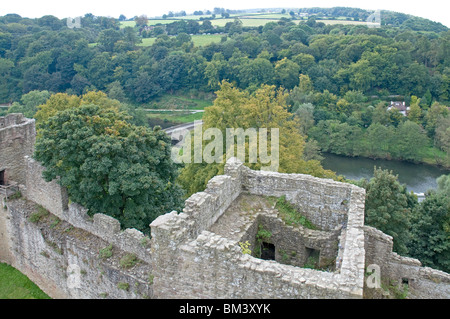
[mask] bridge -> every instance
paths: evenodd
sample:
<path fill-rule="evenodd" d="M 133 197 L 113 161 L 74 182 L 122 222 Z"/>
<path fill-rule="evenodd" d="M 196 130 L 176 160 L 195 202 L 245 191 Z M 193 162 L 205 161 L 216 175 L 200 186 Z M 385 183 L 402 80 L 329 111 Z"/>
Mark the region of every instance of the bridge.
<path fill-rule="evenodd" d="M 183 141 L 184 134 L 182 133 L 186 131 L 186 130 L 190 131 L 193 130 L 196 125 L 202 125 L 204 122 L 200 120 L 198 121 L 186 123 L 179 125 L 173 126 L 162 130 L 164 131 L 171 137 L 172 141 L 172 145 L 176 145 Z"/>
<path fill-rule="evenodd" d="M 419 202 L 423 201 L 425 198 L 425 194 L 423 193 L 414 193 L 417 197 Z"/>

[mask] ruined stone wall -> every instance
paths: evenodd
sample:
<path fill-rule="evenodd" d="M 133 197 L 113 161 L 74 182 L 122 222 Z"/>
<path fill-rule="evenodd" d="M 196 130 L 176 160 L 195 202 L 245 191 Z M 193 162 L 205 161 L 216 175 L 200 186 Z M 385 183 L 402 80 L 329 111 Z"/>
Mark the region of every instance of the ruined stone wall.
<path fill-rule="evenodd" d="M 26 198 L 44 207 L 52 214 L 76 227 L 86 231 L 107 241 L 124 250 L 137 255 L 142 259 L 150 262 L 151 258 L 149 254 L 150 239 L 141 232 L 135 229 L 126 229 L 122 231 L 118 220 L 103 214 L 88 215 L 88 210 L 76 203 L 69 204 L 67 191 L 55 181 L 47 182 L 43 179 L 41 174 L 44 169 L 40 164 L 27 156 Z"/>
<path fill-rule="evenodd" d="M 408 289 L 408 298 L 437 298 L 450 299 L 450 274 L 427 267 L 423 267 L 420 261 L 416 259 L 401 256 L 392 251 L 393 243 L 393 238 L 372 227 L 364 226 L 365 238 L 365 248 L 367 253 L 366 260 L 366 266 L 372 265 L 376 265 L 380 267 L 380 274 L 381 280 L 384 285 L 394 284 L 403 289 L 402 285 L 407 283 Z"/>
<path fill-rule="evenodd" d="M 256 247 L 256 238 L 259 224 L 265 230 L 269 232 L 271 235 L 267 242 L 275 245 L 275 260 L 280 263 L 303 267 L 310 257 L 308 249 L 313 249 L 320 252 L 318 266 L 334 268 L 336 263 L 336 258 L 338 251 L 339 238 L 341 231 L 341 226 L 332 231 L 326 231 L 312 230 L 301 226 L 297 227 L 287 225 L 279 218 L 275 218 L 267 214 L 261 213 L 254 224 L 242 239 L 243 242 L 248 241 L 251 247 Z"/>
<path fill-rule="evenodd" d="M 26 167 L 24 157 L 33 153 L 36 132 L 35 131 L 35 123 L 34 119 L 30 119 L 24 118 L 22 114 L 16 114 L 14 113 L 0 118 L 0 171 L 5 170 L 6 174 L 6 178 L 9 182 L 13 181 L 21 184 L 25 184 L 26 178 Z"/>
<path fill-rule="evenodd" d="M 262 260 L 243 253 L 235 242 L 231 241 L 207 231 L 203 231 L 196 240 L 181 246 L 176 251 L 176 260 L 165 264 L 165 276 L 155 275 L 155 290 L 161 298 L 287 298 L 359 298 L 358 294 L 354 294 L 351 290 L 343 289 L 338 274 L 323 272 L 281 264 L 274 261 Z M 171 254 L 171 244 L 176 237 L 165 227 L 159 227 L 155 224 L 155 232 L 161 253 L 165 255 L 165 261 Z"/>
<path fill-rule="evenodd" d="M 182 212 L 188 216 L 191 224 L 190 228 L 189 238 L 195 238 L 202 231 L 210 228 L 237 197 L 240 194 L 241 190 L 240 180 L 231 177 L 226 175 L 214 176 L 208 183 L 204 192 L 199 192 L 194 194 L 185 201 L 185 207 Z"/>
<path fill-rule="evenodd" d="M 8 226 L 7 213 L 6 199 L 5 199 L 4 195 L 0 194 L 0 261 L 11 263 L 13 258 L 11 252 L 11 244 L 9 232 L 7 226 Z"/>
<path fill-rule="evenodd" d="M 282 196 L 282 186 L 288 191 L 301 184 L 308 184 L 309 177 L 298 175 L 294 176 L 283 174 L 250 171 L 241 164 L 233 159 L 226 163 L 225 176 L 217 176 L 211 181 L 203 194 L 193 196 L 187 201 L 188 207 L 180 214 L 173 212 L 159 217 L 151 224 L 152 232 L 152 251 L 155 279 L 154 288 L 160 298 L 220 298 L 224 297 L 235 298 L 362 298 L 364 270 L 364 243 L 362 230 L 364 210 L 364 193 L 361 189 L 348 185 L 344 196 L 332 202 L 340 204 L 344 198 L 355 201 L 346 205 L 345 211 L 339 207 L 352 229 L 347 231 L 345 240 L 342 244 L 341 253 L 343 260 L 338 272 L 325 272 L 286 265 L 274 261 L 262 260 L 242 253 L 238 243 L 208 231 L 208 227 L 219 218 L 225 207 L 229 205 L 225 198 L 236 197 L 241 191 L 256 193 L 260 195 Z M 279 185 L 273 191 L 269 193 L 269 185 Z M 208 194 L 214 194 L 216 201 L 208 200 Z M 267 191 L 256 191 L 259 186 L 267 187 Z M 325 222 L 321 225 L 331 225 L 331 222 Z M 335 228 L 341 226 L 334 223 Z M 249 180 L 256 181 L 249 184 Z"/>
<path fill-rule="evenodd" d="M 115 245 L 112 246 L 111 257 L 107 258 L 101 258 L 99 252 L 110 245 L 110 242 L 61 220 L 51 214 L 37 220 L 32 217 L 39 207 L 35 203 L 20 199 L 7 202 L 7 213 L 8 225 L 11 241 L 11 252 L 13 256 L 11 264 L 25 274 L 53 298 L 128 298 L 153 298 L 153 292 L 151 281 L 151 264 L 144 260 L 137 259 L 137 264 L 129 268 L 124 268 L 120 263 L 122 258 L 130 254 Z"/>
<path fill-rule="evenodd" d="M 283 174 L 274 172 L 262 171 L 253 171 L 243 168 L 246 172 L 242 182 L 244 191 L 254 194 L 268 196 L 274 196 L 279 197 L 285 195 L 287 201 L 294 205 L 303 214 L 312 222 L 322 230 L 331 230 L 338 226 L 345 224 L 347 220 L 347 214 L 351 193 L 354 188 L 347 184 L 336 182 L 331 180 L 314 178 L 312 176 L 300 174 Z"/>
<path fill-rule="evenodd" d="M 119 221 L 109 216 L 102 214 L 88 215 L 85 208 L 75 203 L 68 204 L 66 191 L 54 181 L 47 183 L 40 175 L 43 169 L 40 164 L 27 157 L 26 162 L 26 186 L 21 188 L 26 199 L 4 201 L 0 215 L 0 233 L 2 241 L 0 252 L 0 260 L 9 263 L 27 275 L 52 297 L 59 298 L 153 298 L 152 277 L 152 260 L 150 252 L 150 238 L 136 229 L 121 230 Z M 126 255 L 135 257 L 139 262 L 129 270 L 120 266 L 120 259 Z M 106 260 L 99 258 L 99 251 L 111 245 L 114 255 Z M 47 208 L 49 212 L 42 223 L 42 217 L 36 224 L 31 216 L 37 212 L 42 211 L 42 207 Z M 80 286 L 72 288 L 68 281 L 78 271 Z"/>
<path fill-rule="evenodd" d="M 63 212 L 68 209 L 68 197 L 66 189 L 59 185 L 56 180 L 50 182 L 46 182 L 41 175 L 45 168 L 29 156 L 25 156 L 26 172 L 26 192 L 25 196 L 30 200 L 38 203 L 53 214 L 63 219 Z"/>

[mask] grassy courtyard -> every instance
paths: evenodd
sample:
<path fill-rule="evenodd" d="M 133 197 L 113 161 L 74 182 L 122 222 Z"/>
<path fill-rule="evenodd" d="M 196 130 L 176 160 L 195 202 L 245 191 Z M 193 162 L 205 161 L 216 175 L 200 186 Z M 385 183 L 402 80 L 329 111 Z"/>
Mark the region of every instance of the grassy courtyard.
<path fill-rule="evenodd" d="M 23 274 L 19 271 L 13 267 L 4 263 L 0 263 L 0 299 L 52 299 L 47 295 L 35 284 L 31 281 Z"/>

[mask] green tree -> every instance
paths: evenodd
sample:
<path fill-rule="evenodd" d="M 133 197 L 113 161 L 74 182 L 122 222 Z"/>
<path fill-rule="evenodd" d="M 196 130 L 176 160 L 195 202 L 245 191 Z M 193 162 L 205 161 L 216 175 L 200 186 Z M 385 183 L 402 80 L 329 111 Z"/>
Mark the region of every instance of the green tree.
<path fill-rule="evenodd" d="M 425 132 L 422 127 L 415 123 L 410 121 L 405 122 L 400 124 L 396 131 L 395 141 L 392 149 L 395 157 L 403 159 L 409 161 L 420 161 L 423 157 L 425 151 L 429 144 L 429 140 Z"/>
<path fill-rule="evenodd" d="M 100 32 L 99 36 L 97 41 L 99 45 L 104 51 L 113 52 L 115 43 L 123 38 L 122 34 L 118 31 L 113 29 L 107 29 Z"/>
<path fill-rule="evenodd" d="M 440 117 L 437 119 L 434 139 L 435 145 L 445 152 L 446 152 L 449 159 L 450 159 L 450 116 L 446 117 Z"/>
<path fill-rule="evenodd" d="M 14 62 L 8 59 L 4 59 L 0 57 L 0 101 L 5 102 L 9 102 L 11 98 L 10 94 L 11 94 L 12 89 L 11 72 L 13 71 L 14 67 Z"/>
<path fill-rule="evenodd" d="M 102 213 L 118 219 L 124 228 L 135 228 L 147 233 L 149 232 L 149 224 L 159 215 L 181 208 L 182 191 L 174 182 L 178 172 L 171 158 L 171 144 L 167 135 L 158 128 L 153 130 L 128 124 L 126 115 L 116 111 L 115 108 L 104 108 L 90 104 L 61 111 L 42 124 L 40 137 L 36 140 L 35 158 L 45 166 L 44 177 L 48 182 L 59 177 L 58 183 L 67 188 L 70 199 L 89 209 L 89 214 Z"/>
<path fill-rule="evenodd" d="M 447 117 L 450 113 L 447 107 L 447 106 L 444 105 L 437 102 L 434 102 L 431 106 L 427 113 L 425 117 L 426 125 L 425 127 L 429 135 L 430 136 L 434 136 L 435 132 L 435 130 L 438 118 L 443 117 Z"/>
<path fill-rule="evenodd" d="M 128 79 L 126 86 L 131 95 L 136 102 L 142 103 L 146 103 L 152 98 L 158 95 L 162 90 L 161 86 L 154 80 L 157 80 L 147 72 L 143 71 L 139 71 L 135 78 Z"/>
<path fill-rule="evenodd" d="M 437 184 L 437 188 L 436 192 L 441 195 L 446 196 L 449 200 L 450 198 L 450 174 L 448 175 L 443 175 L 436 179 Z"/>
<path fill-rule="evenodd" d="M 381 102 L 377 104 L 373 111 L 372 116 L 372 122 L 375 123 L 379 123 L 383 125 L 385 125 L 390 124 L 389 113 L 388 115 L 387 108 L 384 102 Z"/>
<path fill-rule="evenodd" d="M 377 77 L 374 74 L 374 68 L 370 65 L 369 61 L 361 59 L 357 62 L 350 65 L 349 69 L 351 74 L 350 81 L 350 86 L 352 89 L 361 91 L 365 92 L 369 90 L 372 86 Z"/>
<path fill-rule="evenodd" d="M 239 68 L 239 79 L 241 83 L 241 88 L 246 88 L 253 85 L 258 87 L 262 84 L 272 84 L 275 76 L 274 69 L 272 65 L 269 60 L 261 58 L 255 58 L 257 59 L 250 60 Z"/>
<path fill-rule="evenodd" d="M 410 202 L 414 201 L 410 198 L 415 195 L 407 194 L 406 187 L 398 183 L 398 177 L 393 175 L 392 171 L 378 169 L 374 167 L 374 175 L 369 182 L 364 182 L 360 185 L 366 189 L 365 212 L 365 223 L 370 226 L 374 227 L 393 237 L 393 250 L 400 254 L 406 254 L 408 250 L 406 246 L 410 238 L 409 229 L 410 229 L 411 207 Z"/>
<path fill-rule="evenodd" d="M 313 127 L 314 127 L 315 122 L 314 117 L 314 105 L 310 103 L 304 103 L 297 106 L 295 104 L 294 106 L 296 109 L 294 114 L 298 119 L 300 123 L 300 127 L 302 134 L 306 136 L 308 135 L 308 131 Z"/>
<path fill-rule="evenodd" d="M 413 99 L 411 100 L 410 109 L 408 115 L 408 119 L 413 122 L 420 124 L 422 123 L 422 115 L 423 117 L 422 111 L 420 107 L 420 99 L 417 99 L 413 104 Z"/>
<path fill-rule="evenodd" d="M 24 116 L 29 118 L 33 118 L 37 111 L 38 106 L 46 103 L 51 94 L 47 91 L 31 91 L 21 97 L 21 103 L 15 103 L 8 109 L 8 113 L 20 113 L 24 114 Z"/>
<path fill-rule="evenodd" d="M 314 65 L 315 61 L 315 57 L 310 54 L 302 53 L 300 53 L 292 57 L 292 60 L 300 66 L 300 72 L 304 74 L 306 74 L 306 73 L 310 67 Z"/>
<path fill-rule="evenodd" d="M 38 110 L 35 115 L 37 129 L 39 130 L 39 126 L 43 123 L 48 119 L 53 116 L 58 112 L 63 110 L 72 108 L 80 106 L 80 98 L 76 96 L 70 95 L 63 93 L 58 93 L 49 97 L 45 104 L 38 106 Z"/>
<path fill-rule="evenodd" d="M 109 98 L 114 99 L 115 99 L 121 102 L 125 102 L 126 98 L 125 93 L 119 81 L 115 81 L 107 85 L 107 94 Z"/>
<path fill-rule="evenodd" d="M 137 27 L 144 27 L 148 25 L 148 19 L 146 15 L 141 15 L 137 17 L 136 16 L 134 20 L 135 22 Z"/>
<path fill-rule="evenodd" d="M 409 255 L 420 260 L 424 266 L 435 268 L 446 272 L 450 272 L 450 198 L 450 194 L 435 192 L 432 191 L 427 193 L 425 198 L 420 204 L 414 212 L 412 220 L 411 240 L 408 244 Z"/>
<path fill-rule="evenodd" d="M 275 66 L 275 76 L 277 84 L 287 89 L 292 89 L 298 84 L 299 78 L 299 74 L 300 68 L 298 64 L 286 58 L 284 58 L 277 62 Z"/>
<path fill-rule="evenodd" d="M 325 178 L 337 178 L 333 172 L 323 169 L 318 160 L 305 161 L 303 157 L 305 138 L 300 132 L 298 121 L 287 111 L 286 96 L 282 90 L 277 91 L 274 86 L 263 85 L 251 95 L 247 92 L 236 88 L 230 83 L 223 81 L 220 90 L 216 92 L 217 96 L 213 106 L 206 108 L 203 118 L 203 130 L 210 128 L 217 128 L 222 132 L 224 149 L 226 145 L 226 128 L 256 129 L 265 128 L 270 132 L 271 128 L 279 128 L 279 166 L 278 171 L 288 173 L 302 173 Z M 204 189 L 208 180 L 217 174 L 221 174 L 226 160 L 226 150 L 222 150 L 218 157 L 222 159 L 220 163 L 194 163 L 194 159 L 183 168 L 179 178 L 180 183 L 189 195 Z M 266 164 L 262 164 L 259 157 L 256 163 L 243 163 L 253 169 L 259 169 Z M 250 153 L 246 142 L 246 154 Z M 271 141 L 269 136 L 268 147 Z"/>
<path fill-rule="evenodd" d="M 299 89 L 301 93 L 307 94 L 313 92 L 313 84 L 309 76 L 308 75 L 300 74 L 299 78 L 298 89 Z"/>
<path fill-rule="evenodd" d="M 228 67 L 227 62 L 226 62 L 222 53 L 215 53 L 213 56 L 211 61 L 206 63 L 205 74 L 205 78 L 207 79 L 208 85 L 211 89 L 216 90 L 220 89 L 220 82 L 226 78 L 227 71 Z"/>
<path fill-rule="evenodd" d="M 381 158 L 390 158 L 390 147 L 392 139 L 395 138 L 395 132 L 394 128 L 390 126 L 388 127 L 379 123 L 372 123 L 366 131 L 367 149 L 370 157 Z"/>

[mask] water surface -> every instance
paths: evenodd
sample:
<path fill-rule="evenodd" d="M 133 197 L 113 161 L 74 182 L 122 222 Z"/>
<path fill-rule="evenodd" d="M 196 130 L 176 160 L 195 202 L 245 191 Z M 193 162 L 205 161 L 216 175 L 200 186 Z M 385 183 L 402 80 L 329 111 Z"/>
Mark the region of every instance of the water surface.
<path fill-rule="evenodd" d="M 450 174 L 450 170 L 445 170 L 431 165 L 423 164 L 416 164 L 407 162 L 391 160 L 376 160 L 360 157 L 346 157 L 327 153 L 322 154 L 325 158 L 322 162 L 323 167 L 344 176 L 348 179 L 358 180 L 362 178 L 371 179 L 373 176 L 374 167 L 385 169 L 392 170 L 395 175 L 398 175 L 399 182 L 406 185 L 409 191 L 417 193 L 423 193 L 429 189 L 433 189 L 437 187 L 436 178 L 444 174 Z"/>

